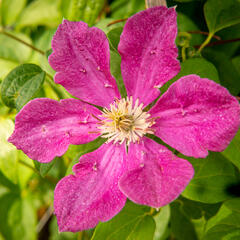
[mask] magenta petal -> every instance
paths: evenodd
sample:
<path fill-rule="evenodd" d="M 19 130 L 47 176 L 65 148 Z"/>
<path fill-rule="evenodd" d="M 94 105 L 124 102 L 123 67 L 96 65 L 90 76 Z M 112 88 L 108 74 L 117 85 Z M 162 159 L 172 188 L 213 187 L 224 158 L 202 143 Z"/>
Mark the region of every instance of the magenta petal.
<path fill-rule="evenodd" d="M 168 144 L 182 153 L 188 156 L 192 156 L 197 158 L 202 157 L 206 157 L 208 154 L 208 150 L 215 151 L 221 151 L 225 149 L 236 133 L 240 124 L 240 106 L 235 97 L 231 96 L 227 89 L 212 81 L 207 79 L 202 79 L 198 76 L 194 75 L 190 75 L 183 77 L 173 84 L 170 87 L 166 93 L 160 98 L 156 104 L 150 111 L 151 117 L 159 117 L 156 121 L 157 123 L 153 126 L 155 129 L 155 134 Z"/>
<path fill-rule="evenodd" d="M 59 229 L 61 231 L 70 231 L 75 232 L 95 227 L 99 221 L 106 221 L 110 219 L 120 211 L 125 204 L 126 198 L 119 189 L 118 184 L 119 177 L 121 176 L 125 168 L 125 162 L 126 154 L 124 145 L 103 144 L 100 148 L 93 152 L 85 155 L 80 158 L 80 162 L 73 167 L 75 175 L 70 175 L 62 179 L 57 185 L 54 194 L 54 203 L 55 213 L 57 217 Z"/>
<path fill-rule="evenodd" d="M 119 182 L 119 186 L 123 193 L 131 200 L 139 204 L 147 205 L 158 208 L 169 203 L 178 197 L 185 188 L 193 176 L 194 171 L 191 165 L 188 161 L 177 157 L 173 154 L 165 147 L 156 143 L 152 139 L 143 138 L 143 141 L 139 144 L 131 144 L 128 153 L 128 172 L 122 176 Z"/>
<path fill-rule="evenodd" d="M 102 113 L 98 109 L 92 106 L 75 99 L 64 99 L 59 102 L 51 99 L 41 98 L 43 99 L 35 99 L 30 102 L 17 114 L 15 124 L 15 129 L 12 135 L 9 139 L 9 142 L 13 143 L 17 148 L 22 150 L 32 159 L 37 160 L 40 162 L 49 162 L 56 156 L 60 156 L 64 154 L 70 144 L 82 144 L 93 140 L 100 134 L 89 134 L 89 131 L 96 130 L 96 123 L 97 121 L 91 114 L 97 115 Z"/>
<path fill-rule="evenodd" d="M 158 88 L 176 75 L 180 69 L 180 63 L 176 60 L 177 56 L 177 49 L 175 43 L 175 39 L 177 34 L 176 15 L 174 8 L 167 8 L 162 6 L 157 7 L 151 8 L 136 14 L 127 21 L 120 39 L 118 49 L 122 57 L 122 61 L 121 66 L 123 79 L 125 83 L 128 95 L 129 96 L 133 96 L 134 99 L 139 98 L 139 101 L 147 105 L 160 95 Z"/>
<path fill-rule="evenodd" d="M 120 97 L 115 80 L 110 73 L 110 57 L 108 40 L 103 31 L 95 27 L 89 28 L 85 22 L 71 22 L 67 20 L 64 20 L 53 37 L 52 44 L 53 53 L 49 56 L 49 62 L 53 69 L 57 71 L 55 78 L 55 82 L 64 86 L 70 93 L 79 98 L 90 103 L 102 106 L 108 106 L 114 99 L 114 97 Z"/>

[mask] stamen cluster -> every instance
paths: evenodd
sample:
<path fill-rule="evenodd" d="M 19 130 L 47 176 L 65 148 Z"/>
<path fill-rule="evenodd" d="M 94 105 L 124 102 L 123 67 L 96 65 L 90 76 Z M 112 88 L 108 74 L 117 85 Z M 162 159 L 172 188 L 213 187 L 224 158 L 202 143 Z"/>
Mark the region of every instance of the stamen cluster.
<path fill-rule="evenodd" d="M 141 137 L 148 133 L 153 134 L 153 130 L 150 127 L 155 123 L 153 118 L 150 118 L 150 114 L 143 111 L 143 104 L 139 104 L 139 100 L 137 99 L 134 105 L 132 97 L 128 98 L 124 99 L 116 99 L 114 103 L 110 105 L 110 109 L 104 108 L 103 113 L 99 117 L 102 119 L 99 123 L 99 128 L 102 134 L 101 137 L 108 138 L 107 142 L 115 141 L 113 142 L 115 143 L 119 142 L 121 145 L 125 140 L 128 145 L 131 141 L 132 143 L 139 142 Z"/>

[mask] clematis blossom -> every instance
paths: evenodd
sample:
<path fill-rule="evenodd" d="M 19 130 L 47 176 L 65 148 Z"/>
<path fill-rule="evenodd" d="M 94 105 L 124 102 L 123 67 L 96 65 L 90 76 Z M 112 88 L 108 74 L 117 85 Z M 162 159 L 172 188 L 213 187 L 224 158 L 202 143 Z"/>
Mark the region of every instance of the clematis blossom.
<path fill-rule="evenodd" d="M 240 109 L 238 101 L 224 88 L 211 80 L 194 75 L 185 76 L 173 83 L 148 112 L 143 109 L 160 95 L 159 88 L 176 75 L 180 69 L 175 42 L 177 30 L 175 9 L 161 6 L 148 9 L 139 13 L 128 19 L 121 35 L 118 50 L 121 56 L 121 70 L 128 97 L 121 98 L 115 80 L 110 72 L 110 56 L 108 40 L 103 32 L 95 27 L 89 28 L 85 22 L 72 22 L 65 20 L 58 28 L 52 40 L 53 53 L 49 56 L 49 63 L 56 72 L 55 82 L 65 87 L 71 94 L 80 99 L 64 99 L 59 102 L 54 100 L 41 98 L 32 100 L 16 116 L 15 130 L 9 140 L 19 149 L 23 150 L 29 157 L 43 163 L 50 162 L 54 157 L 63 155 L 70 144 L 81 144 L 89 142 L 100 136 L 106 139 L 105 143 L 95 151 L 82 156 L 73 168 L 74 174 L 65 177 L 57 184 L 54 195 L 54 206 L 60 231 L 79 231 L 96 226 L 99 221 L 107 221 L 119 212 L 125 204 L 127 198 L 136 203 L 158 208 L 169 203 L 178 197 L 185 188 L 193 176 L 194 170 L 189 162 L 176 156 L 167 148 L 150 139 L 147 134 L 155 134 L 167 144 L 187 156 L 202 158 L 208 156 L 208 151 L 221 151 L 225 149 L 238 130 L 240 122 Z M 102 106 L 103 110 L 98 110 L 94 105 Z"/>

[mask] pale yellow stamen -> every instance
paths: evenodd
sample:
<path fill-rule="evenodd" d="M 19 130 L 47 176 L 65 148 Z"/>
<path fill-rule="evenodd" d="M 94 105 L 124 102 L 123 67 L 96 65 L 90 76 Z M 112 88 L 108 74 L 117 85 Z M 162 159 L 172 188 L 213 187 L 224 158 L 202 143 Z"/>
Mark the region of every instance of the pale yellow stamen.
<path fill-rule="evenodd" d="M 115 100 L 116 103 L 110 104 L 110 109 L 104 108 L 102 113 L 99 117 L 101 120 L 98 127 L 101 133 L 103 138 L 108 138 L 107 142 L 112 142 L 116 143 L 118 142 L 121 144 L 125 142 L 125 140 L 128 145 L 131 142 L 135 143 L 139 141 L 141 137 L 148 133 L 153 134 L 153 130 L 150 128 L 155 122 L 153 118 L 150 118 L 150 114 L 143 111 L 143 104 L 139 104 L 139 100 L 137 99 L 134 105 L 132 97 L 125 99 Z"/>

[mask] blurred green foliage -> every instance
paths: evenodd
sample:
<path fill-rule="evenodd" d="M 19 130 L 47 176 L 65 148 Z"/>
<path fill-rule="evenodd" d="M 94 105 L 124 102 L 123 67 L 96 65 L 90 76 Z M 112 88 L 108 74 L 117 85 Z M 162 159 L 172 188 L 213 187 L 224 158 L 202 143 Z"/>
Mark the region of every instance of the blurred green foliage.
<path fill-rule="evenodd" d="M 235 188 L 236 192 L 232 193 L 226 189 L 240 181 L 240 141 L 239 132 L 225 151 L 221 153 L 210 153 L 206 159 L 197 159 L 187 158 L 195 168 L 195 176 L 181 196 L 175 201 L 159 210 L 155 210 L 128 202 L 120 214 L 108 222 L 99 224 L 96 229 L 77 233 L 59 233 L 55 216 L 52 216 L 53 192 L 57 182 L 64 176 L 72 173 L 72 167 L 78 160 L 81 155 L 94 150 L 103 143 L 103 139 L 98 139 L 91 143 L 79 146 L 71 146 L 65 155 L 48 164 L 41 164 L 30 159 L 7 141 L 13 130 L 15 115 L 28 101 L 35 97 L 48 97 L 57 100 L 71 96 L 60 86 L 54 85 L 52 80 L 55 73 L 48 64 L 47 57 L 51 51 L 51 40 L 53 35 L 63 18 L 75 21 L 85 21 L 91 26 L 97 26 L 105 32 L 110 42 L 111 56 L 111 72 L 116 79 L 122 95 L 126 94 L 121 75 L 120 65 L 121 61 L 117 48 L 121 33 L 127 18 L 139 11 L 145 9 L 145 2 L 140 0 L 0 0 L 0 79 L 1 89 L 0 114 L 0 240 L 32 240 L 39 239 L 62 240 L 100 240 L 111 239 L 122 240 L 127 239 L 136 240 L 164 240 L 168 239 L 187 240 L 201 239 L 206 240 L 214 240 L 223 239 L 227 240 L 240 239 L 240 200 L 234 197 L 239 195 L 240 187 Z M 165 92 L 170 84 L 186 74 L 194 74 L 214 80 L 227 88 L 235 97 L 240 95 L 240 0 L 167 0 L 168 7 L 175 6 L 178 13 L 178 36 L 176 42 L 179 49 L 179 57 L 182 69 L 178 75 L 162 87 L 161 92 Z M 19 76 L 25 72 L 32 73 L 25 78 Z"/>

